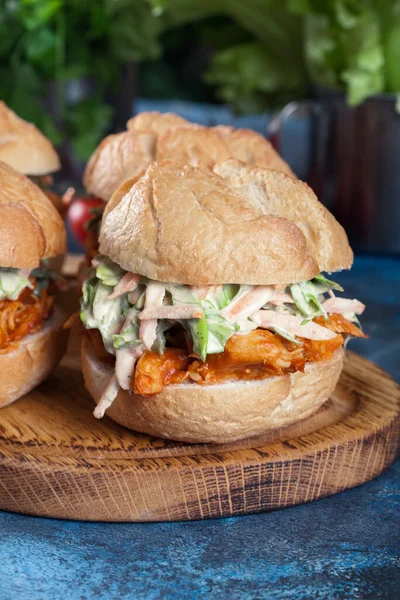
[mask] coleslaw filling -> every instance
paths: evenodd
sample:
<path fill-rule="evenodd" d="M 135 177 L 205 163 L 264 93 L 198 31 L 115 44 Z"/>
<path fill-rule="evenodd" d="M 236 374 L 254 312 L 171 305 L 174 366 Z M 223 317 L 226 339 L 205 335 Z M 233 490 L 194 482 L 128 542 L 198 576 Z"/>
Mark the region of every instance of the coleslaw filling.
<path fill-rule="evenodd" d="M 320 274 L 309 281 L 281 286 L 262 286 L 229 284 L 204 286 L 192 286 L 154 281 L 137 274 L 128 273 L 106 256 L 99 255 L 93 260 L 89 276 L 83 286 L 80 317 L 85 329 L 98 330 L 107 353 L 116 356 L 116 378 L 104 395 L 104 403 L 100 402 L 96 410 L 96 416 L 100 417 L 118 393 L 119 387 L 130 390 L 134 388 L 132 380 L 137 362 L 144 362 L 143 354 L 149 354 L 163 356 L 166 362 L 167 339 L 176 334 L 177 324 L 194 357 L 201 363 L 206 363 L 212 355 L 221 355 L 227 347 L 227 342 L 240 336 L 247 336 L 256 329 L 267 330 L 295 348 L 304 345 L 305 341 L 328 343 L 338 337 L 338 331 L 332 330 L 331 315 L 341 315 L 349 325 L 340 331 L 349 335 L 363 335 L 352 323 L 359 325 L 357 317 L 366 308 L 360 301 L 336 297 L 334 291 L 344 291 L 339 285 Z"/>

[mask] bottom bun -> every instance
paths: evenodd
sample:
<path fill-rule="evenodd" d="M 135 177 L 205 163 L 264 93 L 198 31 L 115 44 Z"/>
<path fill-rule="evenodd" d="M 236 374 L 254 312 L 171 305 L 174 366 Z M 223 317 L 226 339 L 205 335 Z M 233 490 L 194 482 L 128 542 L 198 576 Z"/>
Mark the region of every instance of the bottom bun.
<path fill-rule="evenodd" d="M 107 416 L 121 425 L 137 431 L 164 438 L 188 442 L 208 442 L 221 443 L 230 442 L 262 434 L 269 430 L 289 425 L 311 415 L 327 400 L 337 384 L 343 365 L 344 350 L 339 348 L 328 362 L 307 363 L 304 373 L 298 372 L 288 375 L 251 382 L 234 381 L 226 383 L 206 386 L 193 383 L 166 386 L 161 393 L 150 396 L 141 396 L 120 390 L 116 399 L 107 412 Z M 112 364 L 96 356 L 92 341 L 85 335 L 82 347 L 82 367 L 86 386 L 97 404 L 114 371 Z"/>
<path fill-rule="evenodd" d="M 64 311 L 56 306 L 53 316 L 47 321 L 42 329 L 37 332 L 22 339 L 14 350 L 0 355 L 0 407 L 6 406 L 30 391 L 47 377 L 60 361 L 66 349 L 69 332 L 63 329 L 63 324 L 66 318 Z"/>

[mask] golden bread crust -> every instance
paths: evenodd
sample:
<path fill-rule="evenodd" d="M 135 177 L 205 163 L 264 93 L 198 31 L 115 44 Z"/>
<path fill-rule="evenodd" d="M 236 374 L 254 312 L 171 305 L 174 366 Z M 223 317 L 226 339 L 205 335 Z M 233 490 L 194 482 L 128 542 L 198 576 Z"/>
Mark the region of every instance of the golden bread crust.
<path fill-rule="evenodd" d="M 100 235 L 100 251 L 128 271 L 161 281 L 195 285 L 213 285 L 225 283 L 262 284 L 288 283 L 310 279 L 319 272 L 318 266 L 307 250 L 305 237 L 294 223 L 278 216 L 256 214 L 250 201 L 235 190 L 221 177 L 209 170 L 169 161 L 153 162 L 142 177 L 138 178 L 129 191 L 123 195 L 118 190 L 105 210 Z"/>
<path fill-rule="evenodd" d="M 64 224 L 61 217 L 51 202 L 37 185 L 25 176 L 15 171 L 8 165 L 0 162 L 0 266 L 14 268 L 28 268 L 32 269 L 38 267 L 41 259 L 57 256 L 66 252 L 66 234 Z"/>
<path fill-rule="evenodd" d="M 0 101 L 0 161 L 4 162 L 19 172 L 28 175 L 36 176 L 45 175 L 57 171 L 61 168 L 59 158 L 52 144 L 33 124 L 26 121 L 17 116 L 3 101 Z"/>

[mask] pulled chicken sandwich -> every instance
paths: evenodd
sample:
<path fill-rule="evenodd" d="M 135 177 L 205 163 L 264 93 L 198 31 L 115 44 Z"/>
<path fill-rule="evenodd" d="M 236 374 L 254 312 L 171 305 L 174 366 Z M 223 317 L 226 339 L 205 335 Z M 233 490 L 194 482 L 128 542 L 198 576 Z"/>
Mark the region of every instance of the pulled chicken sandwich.
<path fill-rule="evenodd" d="M 357 321 L 365 306 L 360 301 L 335 295 L 343 288 L 322 273 L 351 268 L 353 256 L 343 229 L 317 199 L 307 185 L 287 175 L 257 167 L 253 168 L 232 158 L 211 170 L 166 160 L 152 163 L 141 177 L 125 182 L 106 206 L 100 234 L 100 255 L 96 257 L 83 288 L 80 317 L 87 332 L 82 345 L 82 363 L 86 386 L 96 402 L 95 417 L 108 416 L 126 427 L 161 437 L 192 442 L 227 442 L 261 434 L 271 429 L 287 425 L 311 415 L 326 401 L 335 387 L 343 365 L 343 347 L 348 337 L 365 337 Z"/>

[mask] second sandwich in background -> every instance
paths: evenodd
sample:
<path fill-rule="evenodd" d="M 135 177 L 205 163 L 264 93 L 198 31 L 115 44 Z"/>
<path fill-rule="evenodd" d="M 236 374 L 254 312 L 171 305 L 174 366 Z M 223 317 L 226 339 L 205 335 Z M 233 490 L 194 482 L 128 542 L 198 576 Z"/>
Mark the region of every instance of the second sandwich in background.
<path fill-rule="evenodd" d="M 192 123 L 173 113 L 144 112 L 133 117 L 127 124 L 127 131 L 107 136 L 100 144 L 91 157 L 86 168 L 83 182 L 87 191 L 104 202 L 94 209 L 93 218 L 88 225 L 88 234 L 85 245 L 89 262 L 98 252 L 98 235 L 104 207 L 118 187 L 127 179 L 138 177 L 145 171 L 152 161 L 171 159 L 193 166 L 212 167 L 231 158 L 235 158 L 251 165 L 257 165 L 294 176 L 290 168 L 264 137 L 252 130 L 229 127 L 205 127 Z"/>
<path fill-rule="evenodd" d="M 320 273 L 351 267 L 353 256 L 344 231 L 305 184 L 286 175 L 231 160 L 210 170 L 170 161 L 153 162 L 141 177 L 123 184 L 107 205 L 100 234 L 100 252 L 82 290 L 81 319 L 88 332 L 83 341 L 82 363 L 86 386 L 96 401 L 95 416 L 102 417 L 105 413 L 121 425 L 157 436 L 192 442 L 226 442 L 261 434 L 273 428 L 284 426 L 311 415 L 329 397 L 339 378 L 343 362 L 343 346 L 347 336 L 364 336 L 355 323 L 364 308 L 360 302 L 334 296 L 340 287 Z"/>
<path fill-rule="evenodd" d="M 61 169 L 60 159 L 50 140 L 32 124 L 22 119 L 7 106 L 4 102 L 0 101 L 0 161 L 4 162 L 20 173 L 29 177 L 35 184 L 39 186 L 61 215 L 65 217 L 73 191 L 68 190 L 62 197 L 52 189 L 53 181 L 53 174 Z"/>

